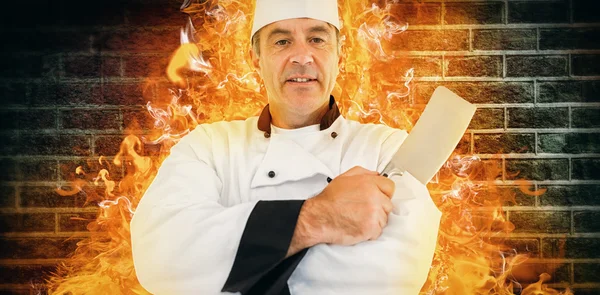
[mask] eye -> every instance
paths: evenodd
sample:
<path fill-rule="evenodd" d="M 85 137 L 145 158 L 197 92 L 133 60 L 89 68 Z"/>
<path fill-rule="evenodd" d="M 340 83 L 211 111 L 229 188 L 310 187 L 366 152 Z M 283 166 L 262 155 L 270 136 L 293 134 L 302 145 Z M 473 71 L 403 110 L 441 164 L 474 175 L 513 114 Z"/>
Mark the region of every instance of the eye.
<path fill-rule="evenodd" d="M 320 38 L 316 37 L 314 38 L 312 38 L 311 41 L 313 43 L 323 43 L 326 41 Z"/>
<path fill-rule="evenodd" d="M 289 44 L 289 41 L 284 39 L 285 40 L 279 40 L 276 42 L 275 43 L 276 45 L 280 45 L 281 46 Z"/>

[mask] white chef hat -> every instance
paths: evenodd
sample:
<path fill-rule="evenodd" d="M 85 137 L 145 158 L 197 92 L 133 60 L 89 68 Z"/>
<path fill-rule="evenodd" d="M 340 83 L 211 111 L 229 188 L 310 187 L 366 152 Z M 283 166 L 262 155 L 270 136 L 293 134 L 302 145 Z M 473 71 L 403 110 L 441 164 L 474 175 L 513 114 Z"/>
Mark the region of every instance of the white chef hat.
<path fill-rule="evenodd" d="M 251 38 L 258 30 L 267 25 L 282 20 L 297 18 L 310 18 L 327 22 L 334 26 L 340 31 L 340 23 L 338 13 L 338 9 L 337 0 L 256 0 L 256 4 L 254 16 L 254 20 L 251 34 Z"/>

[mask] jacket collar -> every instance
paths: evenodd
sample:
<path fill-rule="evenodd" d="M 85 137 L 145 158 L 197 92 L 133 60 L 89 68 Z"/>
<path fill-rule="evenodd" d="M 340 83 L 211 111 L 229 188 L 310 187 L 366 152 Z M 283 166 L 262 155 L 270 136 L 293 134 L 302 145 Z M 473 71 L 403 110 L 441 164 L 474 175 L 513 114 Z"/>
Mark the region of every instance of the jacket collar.
<path fill-rule="evenodd" d="M 329 109 L 321 119 L 320 124 L 320 130 L 324 130 L 330 127 L 340 115 L 340 112 L 335 101 L 334 97 L 330 94 Z M 266 137 L 270 137 L 271 131 L 271 117 L 269 109 L 269 103 L 263 109 L 258 119 L 257 126 L 259 130 L 264 132 Z"/>

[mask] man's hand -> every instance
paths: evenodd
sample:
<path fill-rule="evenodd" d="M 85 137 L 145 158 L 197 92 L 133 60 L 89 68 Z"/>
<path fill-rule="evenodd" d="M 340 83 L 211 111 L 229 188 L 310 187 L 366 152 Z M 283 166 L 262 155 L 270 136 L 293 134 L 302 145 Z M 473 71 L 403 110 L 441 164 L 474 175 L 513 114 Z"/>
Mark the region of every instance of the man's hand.
<path fill-rule="evenodd" d="M 313 198 L 306 200 L 301 210 L 291 246 L 288 252 L 288 256 L 293 254 L 304 248 L 323 243 L 346 245 L 353 245 L 363 241 L 377 239 L 381 234 L 388 221 L 388 214 L 392 211 L 393 207 L 391 200 L 395 187 L 393 181 L 374 172 L 357 166 L 338 176 L 318 195 Z"/>

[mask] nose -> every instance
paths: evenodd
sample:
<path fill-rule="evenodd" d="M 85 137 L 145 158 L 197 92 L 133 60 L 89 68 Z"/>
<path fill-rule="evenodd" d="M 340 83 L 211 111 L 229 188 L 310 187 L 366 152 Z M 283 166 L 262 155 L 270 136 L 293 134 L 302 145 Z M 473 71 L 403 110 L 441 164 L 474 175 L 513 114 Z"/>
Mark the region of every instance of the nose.
<path fill-rule="evenodd" d="M 290 60 L 292 64 L 300 65 L 304 66 L 310 64 L 314 62 L 313 55 L 312 51 L 310 49 L 307 44 L 295 44 Z"/>

